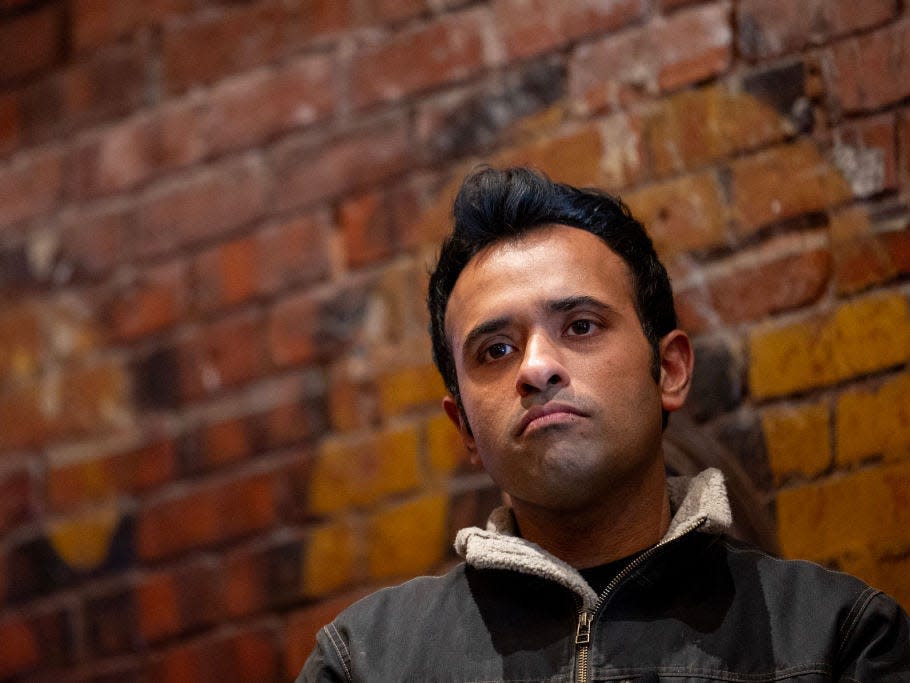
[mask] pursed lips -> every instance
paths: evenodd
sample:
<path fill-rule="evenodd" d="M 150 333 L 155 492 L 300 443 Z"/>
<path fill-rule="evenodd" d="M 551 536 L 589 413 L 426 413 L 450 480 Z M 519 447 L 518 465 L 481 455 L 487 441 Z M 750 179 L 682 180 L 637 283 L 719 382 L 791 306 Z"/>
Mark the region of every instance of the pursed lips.
<path fill-rule="evenodd" d="M 560 415 L 567 416 L 569 415 L 581 417 L 585 417 L 587 415 L 573 406 L 561 403 L 546 403 L 546 404 L 534 406 L 529 409 L 520 420 L 516 431 L 516 435 L 521 436 L 531 424 L 540 419 L 552 415 L 556 416 Z"/>

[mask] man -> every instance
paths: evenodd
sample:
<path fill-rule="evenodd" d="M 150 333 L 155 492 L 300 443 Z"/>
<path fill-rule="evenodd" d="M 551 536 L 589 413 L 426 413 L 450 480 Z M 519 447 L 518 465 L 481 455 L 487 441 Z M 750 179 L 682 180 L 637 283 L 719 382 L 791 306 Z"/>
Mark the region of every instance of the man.
<path fill-rule="evenodd" d="M 443 577 L 424 577 L 364 598 L 323 629 L 298 681 L 337 680 L 414 681 L 446 680 L 469 681 L 707 680 L 722 681 L 910 681 L 910 621 L 891 599 L 852 578 L 808 563 L 781 561 L 724 536 L 731 517 L 720 472 L 709 470 L 691 480 L 667 479 L 661 442 L 668 415 L 682 406 L 690 385 L 694 354 L 687 335 L 678 329 L 668 277 L 641 225 L 612 196 L 559 184 L 524 168 L 505 170 L 484 169 L 467 178 L 455 202 L 455 228 L 444 244 L 428 291 L 434 356 L 449 392 L 443 405 L 471 455 L 509 496 L 511 506 L 494 511 L 485 530 L 474 528 L 459 531 L 455 546 L 465 561 Z"/>

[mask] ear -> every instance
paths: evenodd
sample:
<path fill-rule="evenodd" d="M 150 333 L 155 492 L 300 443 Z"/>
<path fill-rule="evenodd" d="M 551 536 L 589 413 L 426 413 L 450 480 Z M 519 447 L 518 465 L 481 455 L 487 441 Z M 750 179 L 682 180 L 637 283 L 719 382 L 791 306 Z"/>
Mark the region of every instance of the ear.
<path fill-rule="evenodd" d="M 670 412 L 677 410 L 683 406 L 690 388 L 694 363 L 694 352 L 688 336 L 684 331 L 676 329 L 670 332 L 660 341 L 660 374 L 659 385 L 663 410 Z"/>
<path fill-rule="evenodd" d="M 465 446 L 470 455 L 471 463 L 476 465 L 480 463 L 476 450 L 476 442 L 455 399 L 449 395 L 443 398 L 442 405 L 445 412 L 458 431 Z"/>

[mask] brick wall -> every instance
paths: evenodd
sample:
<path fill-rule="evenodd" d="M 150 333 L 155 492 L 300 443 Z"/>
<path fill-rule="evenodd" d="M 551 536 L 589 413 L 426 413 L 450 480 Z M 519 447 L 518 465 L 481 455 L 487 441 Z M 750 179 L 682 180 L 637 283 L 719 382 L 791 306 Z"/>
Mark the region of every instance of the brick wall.
<path fill-rule="evenodd" d="M 438 404 L 443 390 L 430 362 L 422 298 L 426 271 L 446 222 L 454 183 L 478 161 L 534 164 L 562 180 L 618 190 L 648 224 L 673 277 L 685 326 L 693 332 L 700 358 L 691 411 L 706 431 L 734 449 L 775 512 L 782 551 L 854 571 L 910 605 L 910 218 L 910 11 L 898 0 L 611 0 L 557 3 L 543 0 L 0 0 L 0 680 L 255 681 L 290 679 L 311 649 L 314 631 L 349 601 L 378 586 L 447 565 L 452 529 L 477 521 L 498 498 L 485 477 L 469 468 Z"/>

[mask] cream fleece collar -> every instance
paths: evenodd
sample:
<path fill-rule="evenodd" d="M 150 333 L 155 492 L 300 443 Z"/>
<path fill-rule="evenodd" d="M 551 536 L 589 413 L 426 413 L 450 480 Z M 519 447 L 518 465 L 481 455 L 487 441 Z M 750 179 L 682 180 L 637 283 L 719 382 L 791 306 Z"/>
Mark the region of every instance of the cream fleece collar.
<path fill-rule="evenodd" d="M 583 609 L 593 610 L 598 597 L 576 569 L 544 550 L 536 544 L 517 536 L 513 517 L 509 508 L 501 507 L 493 511 L 488 520 L 486 529 L 471 527 L 460 530 L 456 536 L 455 549 L 469 565 L 482 569 L 508 569 L 554 581 L 570 589 L 581 597 Z M 718 469 L 710 468 L 693 477 L 673 477 L 668 479 L 668 492 L 673 515 L 668 529 L 660 544 L 667 543 L 695 528 L 711 533 L 721 533 L 731 525 L 732 517 L 722 474 Z"/>

